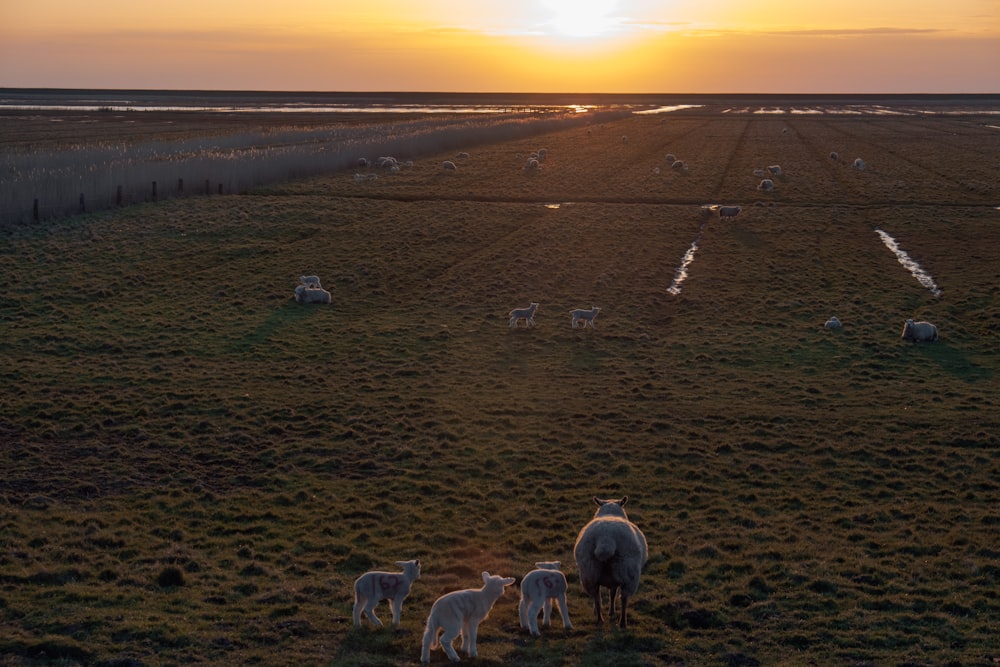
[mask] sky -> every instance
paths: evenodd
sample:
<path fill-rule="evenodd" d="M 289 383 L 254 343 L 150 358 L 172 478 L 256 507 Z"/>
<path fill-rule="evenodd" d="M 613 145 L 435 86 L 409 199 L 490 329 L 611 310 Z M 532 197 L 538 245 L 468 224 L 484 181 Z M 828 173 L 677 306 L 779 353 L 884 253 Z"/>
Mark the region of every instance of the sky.
<path fill-rule="evenodd" d="M 0 0 L 0 87 L 186 89 L 209 90 L 630 93 L 1000 93 L 1000 0 L 167 0 L 149 3 L 132 0 Z"/>

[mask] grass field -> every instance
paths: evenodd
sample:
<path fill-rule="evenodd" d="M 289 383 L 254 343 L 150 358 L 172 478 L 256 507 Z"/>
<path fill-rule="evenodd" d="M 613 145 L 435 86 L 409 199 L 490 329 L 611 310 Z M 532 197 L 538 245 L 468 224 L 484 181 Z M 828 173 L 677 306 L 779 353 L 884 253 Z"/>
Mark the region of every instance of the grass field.
<path fill-rule="evenodd" d="M 439 594 L 479 584 L 481 571 L 521 578 L 538 560 L 561 560 L 570 582 L 571 632 L 557 624 L 536 640 L 518 628 L 515 591 L 499 602 L 480 630 L 478 665 L 942 665 L 985 666 L 1000 663 L 1000 338 L 1000 161 L 1000 133 L 984 117 L 961 115 L 763 115 L 706 110 L 637 117 L 470 149 L 453 174 L 439 166 L 454 153 L 423 156 L 409 169 L 357 183 L 353 170 L 232 195 L 162 201 L 5 231 L 0 257 L 0 665 L 416 665 L 426 612 Z M 573 540 L 594 512 L 593 496 L 621 497 L 651 546 L 627 631 L 596 627 L 573 564 Z M 351 627 L 352 582 L 362 572 L 412 558 L 424 564 L 397 628 Z M 314 272 L 333 293 L 333 305 L 300 307 L 290 297 L 300 275 Z M 937 297 L 904 269 L 874 230 L 890 234 L 942 289 Z M 942 340 L 917 346 L 899 339 L 909 317 L 937 323 Z M 506 313 L 533 300 L 541 304 L 534 329 L 509 330 Z M 569 308 L 601 306 L 595 330 L 570 329 Z M 775 163 L 784 167 L 773 194 L 761 193 L 752 171 Z M 666 291 L 693 242 L 697 248 L 677 295 Z M 703 207 L 739 203 L 739 217 L 722 222 Z M 523 169 L 527 155 L 544 146 L 549 155 L 538 172 Z M 667 152 L 689 163 L 686 173 L 669 169 Z M 832 314 L 845 323 L 840 331 L 822 328 Z M 856 156 L 872 165 L 865 172 L 849 168 Z"/>

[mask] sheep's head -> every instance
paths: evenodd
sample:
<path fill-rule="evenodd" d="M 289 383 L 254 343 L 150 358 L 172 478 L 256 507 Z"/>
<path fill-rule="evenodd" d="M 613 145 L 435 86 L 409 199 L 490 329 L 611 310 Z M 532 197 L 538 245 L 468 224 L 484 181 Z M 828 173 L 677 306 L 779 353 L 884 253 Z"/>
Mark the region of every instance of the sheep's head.
<path fill-rule="evenodd" d="M 609 517 L 628 518 L 623 508 L 629 497 L 625 496 L 619 500 L 603 499 L 595 497 L 594 500 L 598 507 L 594 517 Z"/>

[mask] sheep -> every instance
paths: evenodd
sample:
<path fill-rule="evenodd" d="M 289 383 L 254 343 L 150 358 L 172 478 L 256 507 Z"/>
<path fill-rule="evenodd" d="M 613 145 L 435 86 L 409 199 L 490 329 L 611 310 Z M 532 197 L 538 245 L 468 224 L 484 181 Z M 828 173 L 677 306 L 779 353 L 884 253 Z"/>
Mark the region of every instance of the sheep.
<path fill-rule="evenodd" d="M 394 625 L 399 625 L 403 602 L 410 592 L 413 582 L 420 577 L 420 560 L 396 561 L 395 564 L 404 570 L 400 573 L 394 573 L 379 571 L 370 571 L 357 578 L 354 584 L 355 600 L 353 609 L 354 627 L 360 627 L 362 614 L 366 615 L 380 629 L 383 625 L 373 610 L 382 599 L 390 600 Z"/>
<path fill-rule="evenodd" d="M 628 500 L 626 496 L 619 500 L 609 500 L 593 498 L 598 507 L 593 519 L 580 530 L 574 549 L 574 557 L 579 570 L 581 583 L 586 593 L 593 599 L 595 618 L 598 625 L 604 622 L 601 607 L 601 586 L 608 588 L 610 593 L 609 618 L 614 619 L 616 594 L 621 590 L 621 611 L 619 626 L 623 629 L 627 627 L 627 604 L 638 588 L 641 573 L 647 561 L 648 549 L 646 538 L 638 527 L 629 520 L 623 508 Z"/>
<path fill-rule="evenodd" d="M 757 168 L 753 170 L 753 173 L 754 177 L 759 178 L 764 178 L 767 174 L 765 170 Z"/>
<path fill-rule="evenodd" d="M 536 157 L 540 163 L 547 158 L 547 148 L 540 148 L 536 153 Z"/>
<path fill-rule="evenodd" d="M 537 637 L 541 635 L 538 629 L 538 612 L 543 611 L 543 626 L 549 626 L 553 599 L 556 603 L 565 629 L 572 629 L 566 598 L 567 583 L 565 575 L 559 570 L 561 563 L 556 561 L 534 563 L 536 568 L 524 576 L 521 583 L 521 596 L 518 609 L 521 628 L 528 628 L 532 636 Z"/>
<path fill-rule="evenodd" d="M 687 163 L 681 160 L 676 160 L 670 165 L 674 170 L 681 171 L 687 170 L 688 166 Z"/>
<path fill-rule="evenodd" d="M 718 206 L 718 212 L 719 218 L 735 218 L 742 210 L 740 206 Z"/>
<path fill-rule="evenodd" d="M 840 157 L 838 152 L 834 151 L 830 151 L 830 158 L 835 161 L 838 161 Z"/>
<path fill-rule="evenodd" d="M 825 322 L 824 327 L 827 329 L 837 329 L 843 327 L 841 322 L 836 316 L 832 316 Z"/>
<path fill-rule="evenodd" d="M 518 320 L 525 319 L 525 329 L 535 324 L 533 317 L 539 306 L 537 302 L 531 302 L 529 306 L 524 308 L 517 308 L 510 311 L 509 316 L 509 328 L 516 328 Z"/>
<path fill-rule="evenodd" d="M 622 135 L 622 142 L 623 144 L 627 144 L 628 143 L 628 139 L 627 135 Z"/>
<path fill-rule="evenodd" d="M 584 309 L 576 309 L 568 311 L 572 317 L 571 325 L 573 329 L 577 329 L 577 324 L 580 320 L 584 322 L 583 328 L 587 328 L 588 324 L 591 328 L 596 329 L 595 322 L 596 317 L 600 311 L 600 307 L 592 306 L 590 310 Z"/>
<path fill-rule="evenodd" d="M 535 170 L 539 170 L 541 167 L 540 161 L 536 158 L 529 158 L 525 166 L 525 169 L 530 171 Z"/>
<path fill-rule="evenodd" d="M 769 179 L 762 179 L 757 187 L 757 189 L 762 191 L 769 192 L 773 191 L 775 186 L 773 180 Z"/>
<path fill-rule="evenodd" d="M 938 330 L 935 325 L 925 321 L 915 321 L 912 319 L 906 319 L 901 337 L 903 340 L 909 340 L 913 342 L 929 342 L 938 340 Z"/>
<path fill-rule="evenodd" d="M 314 288 L 304 284 L 300 284 L 295 289 L 293 297 L 299 304 L 331 304 L 331 293 L 321 288 Z"/>
<path fill-rule="evenodd" d="M 471 155 L 467 152 L 462 151 L 464 152 L 459 152 L 456 156 L 457 159 L 469 159 Z"/>
<path fill-rule="evenodd" d="M 673 163 L 677 161 L 677 157 L 672 153 L 668 153 L 665 158 L 666 162 L 672 165 Z"/>
<path fill-rule="evenodd" d="M 767 167 L 767 171 L 774 176 L 780 176 L 784 173 L 780 165 L 771 165 Z"/>
<path fill-rule="evenodd" d="M 455 163 L 451 161 L 443 161 L 442 167 L 444 170 L 455 171 L 458 169 Z"/>
<path fill-rule="evenodd" d="M 355 182 L 361 182 L 365 180 L 366 180 L 366 176 L 362 174 L 358 173 L 354 173 L 354 178 Z"/>
<path fill-rule="evenodd" d="M 321 283 L 319 277 L 315 275 L 310 275 L 306 276 L 300 276 L 300 280 L 301 284 L 311 287 L 316 288 L 322 288 Z"/>
<path fill-rule="evenodd" d="M 867 164 L 865 162 L 862 158 L 859 157 L 854 160 L 852 164 L 852 168 L 857 169 L 861 171 L 865 170 L 867 168 Z"/>
<path fill-rule="evenodd" d="M 451 643 L 457 636 L 462 635 L 461 648 L 468 657 L 477 657 L 476 640 L 479 625 L 488 615 L 497 600 L 503 596 L 506 587 L 514 583 L 515 578 L 492 575 L 484 571 L 482 577 L 484 584 L 481 589 L 468 589 L 450 592 L 438 598 L 433 604 L 427 620 L 423 640 L 421 658 L 422 663 L 430 663 L 430 651 L 440 646 L 452 662 L 460 662 L 459 657 Z M 441 629 L 444 633 L 438 638 Z"/>
<path fill-rule="evenodd" d="M 358 168 L 367 168 L 369 165 L 368 159 L 363 157 L 358 159 L 357 164 Z"/>

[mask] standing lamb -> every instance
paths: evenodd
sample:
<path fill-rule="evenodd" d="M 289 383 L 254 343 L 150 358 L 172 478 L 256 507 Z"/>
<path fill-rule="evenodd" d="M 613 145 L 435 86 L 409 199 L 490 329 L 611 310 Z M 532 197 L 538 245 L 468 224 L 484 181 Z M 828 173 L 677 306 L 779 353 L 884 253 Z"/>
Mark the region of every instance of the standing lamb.
<path fill-rule="evenodd" d="M 921 342 L 925 341 L 929 342 L 938 340 L 938 331 L 936 326 L 930 322 L 922 321 L 915 321 L 912 319 L 907 319 L 904 324 L 904 328 L 901 337 L 905 340 L 909 340 L 913 342 Z"/>
<path fill-rule="evenodd" d="M 400 574 L 380 571 L 371 571 L 360 576 L 354 583 L 355 599 L 353 610 L 354 626 L 360 626 L 362 614 L 366 615 L 378 628 L 384 626 L 373 610 L 382 599 L 389 599 L 392 611 L 394 625 L 399 625 L 403 601 L 409 594 L 413 583 L 420 575 L 420 560 L 398 561 L 394 564 L 404 569 Z"/>
<path fill-rule="evenodd" d="M 645 536 L 628 518 L 623 508 L 629 497 L 618 500 L 593 499 L 598 506 L 594 517 L 579 533 L 574 550 L 575 557 L 584 591 L 593 598 L 596 623 L 603 624 L 600 587 L 607 587 L 610 592 L 609 619 L 615 615 L 615 596 L 621 588 L 621 612 L 619 626 L 623 629 L 627 627 L 627 604 L 638 588 L 641 572 L 647 562 L 648 550 Z"/>
<path fill-rule="evenodd" d="M 426 663 L 430 662 L 430 651 L 440 646 L 452 662 L 460 662 L 459 657 L 451 643 L 457 636 L 462 635 L 461 649 L 470 657 L 477 657 L 476 640 L 479 625 L 488 615 L 496 601 L 504 594 L 505 588 L 515 582 L 515 578 L 492 575 L 484 571 L 482 575 L 484 586 L 479 589 L 468 589 L 452 592 L 439 597 L 433 604 L 427 620 L 422 645 L 421 662 Z M 443 630 L 439 640 L 438 635 Z"/>
<path fill-rule="evenodd" d="M 559 570 L 561 563 L 556 561 L 534 563 L 536 568 L 524 576 L 521 583 L 521 596 L 519 604 L 520 627 L 529 629 L 533 637 L 541 636 L 538 627 L 538 612 L 543 611 L 543 626 L 549 626 L 553 599 L 558 607 L 565 629 L 572 629 L 566 598 L 567 583 L 565 575 Z"/>

